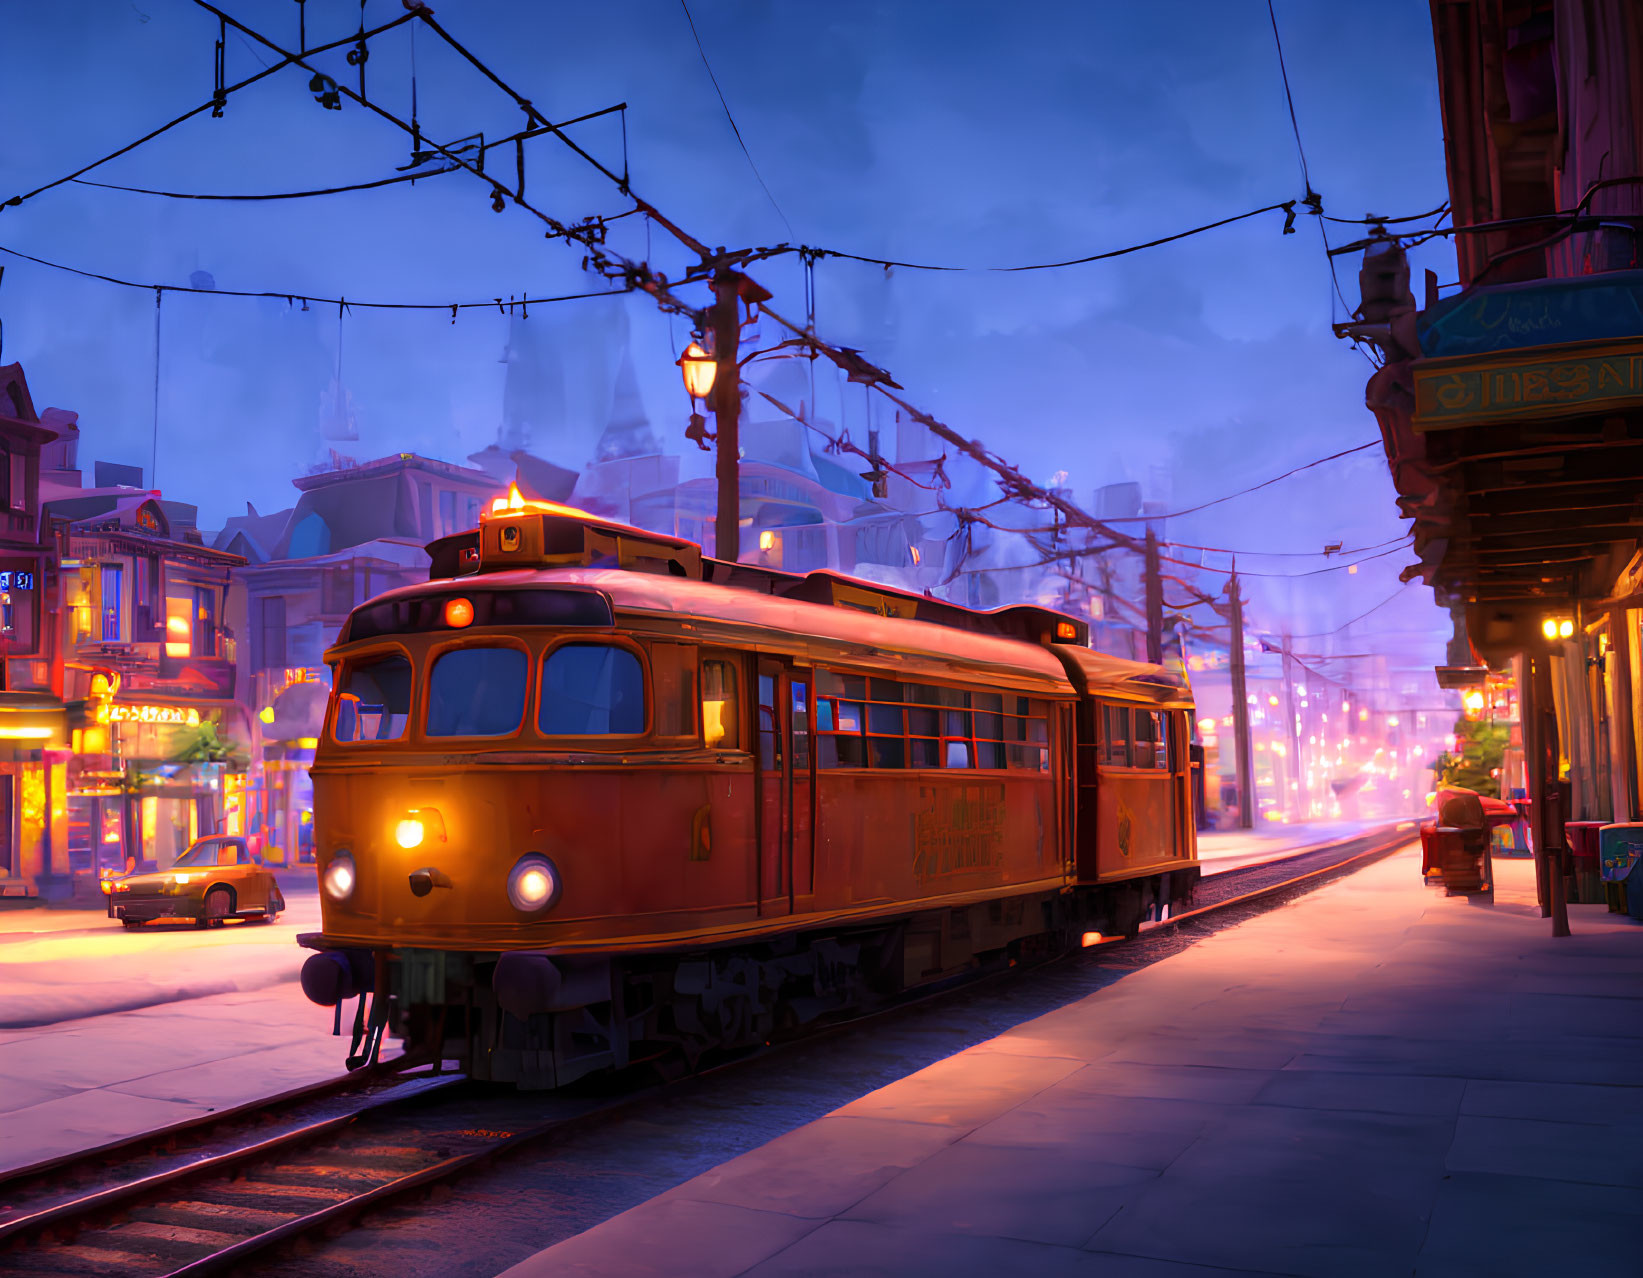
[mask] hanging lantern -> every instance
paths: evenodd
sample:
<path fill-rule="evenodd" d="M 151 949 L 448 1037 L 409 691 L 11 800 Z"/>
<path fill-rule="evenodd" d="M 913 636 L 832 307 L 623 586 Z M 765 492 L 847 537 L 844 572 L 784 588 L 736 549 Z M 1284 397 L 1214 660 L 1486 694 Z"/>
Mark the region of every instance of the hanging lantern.
<path fill-rule="evenodd" d="M 716 359 L 696 341 L 692 341 L 676 362 L 680 368 L 686 389 L 693 399 L 706 399 L 712 391 L 716 373 Z"/>

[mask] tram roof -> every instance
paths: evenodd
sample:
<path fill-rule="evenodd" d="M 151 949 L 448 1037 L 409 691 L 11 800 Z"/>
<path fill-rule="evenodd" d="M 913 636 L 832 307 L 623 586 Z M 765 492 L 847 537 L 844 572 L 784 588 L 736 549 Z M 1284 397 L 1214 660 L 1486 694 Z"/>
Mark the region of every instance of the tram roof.
<path fill-rule="evenodd" d="M 966 629 L 914 617 L 882 615 L 859 604 L 842 606 L 730 584 L 610 567 L 567 567 L 491 572 L 400 587 L 362 606 L 358 612 L 390 600 L 560 586 L 604 595 L 618 620 L 677 621 L 691 628 L 679 638 L 737 646 L 800 650 L 807 640 L 824 650 L 826 658 L 890 673 L 901 659 L 913 664 L 938 664 L 975 676 L 992 676 L 1049 690 L 1082 691 L 1170 705 L 1189 704 L 1185 681 L 1164 667 L 1112 657 L 1073 642 L 1051 643 L 1047 634 L 1035 643 L 1025 632 L 1013 635 Z M 837 574 L 810 574 L 829 585 L 872 587 Z M 351 618 L 338 643 L 349 643 L 355 628 Z"/>

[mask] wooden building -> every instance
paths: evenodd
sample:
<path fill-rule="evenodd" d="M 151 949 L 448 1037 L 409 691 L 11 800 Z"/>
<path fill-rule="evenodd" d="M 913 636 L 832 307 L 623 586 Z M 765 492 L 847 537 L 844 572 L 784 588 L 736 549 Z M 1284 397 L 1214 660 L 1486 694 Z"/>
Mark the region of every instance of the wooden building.
<path fill-rule="evenodd" d="M 1362 306 L 1342 332 L 1377 345 L 1385 361 L 1367 385 L 1404 515 L 1412 519 L 1418 562 L 1404 573 L 1429 583 L 1456 619 L 1456 638 L 1440 678 L 1452 686 L 1484 682 L 1486 670 L 1516 663 L 1522 673 L 1527 776 L 1539 849 L 1563 849 L 1568 819 L 1631 821 L 1639 813 L 1639 623 L 1643 613 L 1643 311 L 1643 9 L 1633 0 L 1431 0 L 1460 288 L 1447 296 L 1431 271 L 1415 294 L 1400 239 L 1379 227 L 1363 245 Z M 1542 865 L 1542 905 L 1558 913 L 1563 876 Z"/>

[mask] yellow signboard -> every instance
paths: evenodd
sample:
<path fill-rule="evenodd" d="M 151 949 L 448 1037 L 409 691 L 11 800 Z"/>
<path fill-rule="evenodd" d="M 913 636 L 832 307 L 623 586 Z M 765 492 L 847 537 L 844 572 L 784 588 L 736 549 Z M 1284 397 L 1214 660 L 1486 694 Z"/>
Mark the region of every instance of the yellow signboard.
<path fill-rule="evenodd" d="M 1416 402 L 1413 423 L 1417 432 L 1504 421 L 1529 420 L 1598 413 L 1618 408 L 1643 405 L 1643 342 L 1630 341 L 1622 343 L 1591 343 L 1525 348 L 1488 356 L 1417 361 L 1412 366 Z"/>

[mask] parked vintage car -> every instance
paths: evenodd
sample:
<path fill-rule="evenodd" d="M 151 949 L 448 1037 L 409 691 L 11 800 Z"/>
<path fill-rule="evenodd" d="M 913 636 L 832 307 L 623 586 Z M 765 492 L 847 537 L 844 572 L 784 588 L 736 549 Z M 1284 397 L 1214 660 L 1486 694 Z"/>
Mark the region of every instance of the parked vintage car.
<path fill-rule="evenodd" d="M 286 905 L 274 876 L 242 836 L 212 836 L 198 839 L 167 870 L 130 874 L 103 882 L 110 918 L 120 918 L 128 929 L 156 920 L 188 920 L 199 926 L 220 926 L 230 917 L 270 923 Z"/>

